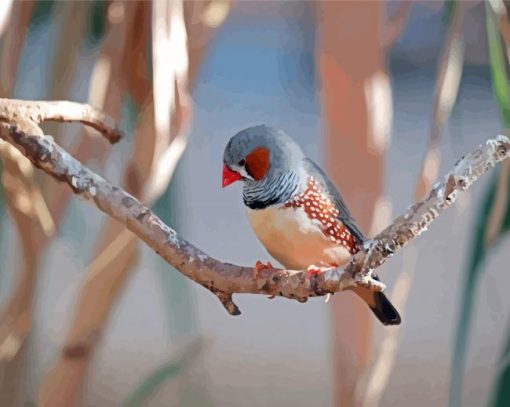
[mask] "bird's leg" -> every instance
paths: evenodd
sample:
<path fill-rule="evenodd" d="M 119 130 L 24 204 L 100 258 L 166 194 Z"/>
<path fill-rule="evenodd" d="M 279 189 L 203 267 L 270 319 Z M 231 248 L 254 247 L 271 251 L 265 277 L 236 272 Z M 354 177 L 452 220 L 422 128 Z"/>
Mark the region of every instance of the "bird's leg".
<path fill-rule="evenodd" d="M 336 266 L 338 265 L 321 263 L 320 265 L 310 265 L 307 269 L 306 274 L 306 278 L 311 280 L 312 276 L 317 276 L 323 272 L 336 268 L 338 267 Z"/>
<path fill-rule="evenodd" d="M 271 263 L 267 261 L 267 265 L 264 265 L 261 261 L 257 261 L 253 269 L 253 278 L 255 281 L 258 277 L 259 272 L 265 269 L 272 269 L 273 267 Z"/>
<path fill-rule="evenodd" d="M 306 278 L 311 280 L 312 276 L 318 276 L 320 273 L 337 268 L 339 266 L 335 264 L 327 264 L 322 263 L 321 266 L 313 265 L 309 266 L 306 273 Z M 326 304 L 330 300 L 331 294 L 327 293 L 325 300 Z"/>

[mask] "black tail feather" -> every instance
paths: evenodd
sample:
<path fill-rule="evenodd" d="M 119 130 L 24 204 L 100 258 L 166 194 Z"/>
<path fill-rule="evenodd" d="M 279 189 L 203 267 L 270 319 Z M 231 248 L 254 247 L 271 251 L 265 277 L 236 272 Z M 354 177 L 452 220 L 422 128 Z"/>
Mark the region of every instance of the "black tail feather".
<path fill-rule="evenodd" d="M 374 296 L 375 306 L 370 306 L 370 308 L 378 319 L 385 325 L 399 325 L 401 322 L 401 318 L 398 312 L 383 292 L 374 292 Z"/>
<path fill-rule="evenodd" d="M 352 289 L 369 307 L 382 324 L 387 325 L 399 325 L 401 322 L 401 318 L 398 312 L 383 292 L 376 292 L 367 287 L 357 286 Z M 378 277 L 375 274 L 371 277 L 378 281 L 379 281 Z"/>

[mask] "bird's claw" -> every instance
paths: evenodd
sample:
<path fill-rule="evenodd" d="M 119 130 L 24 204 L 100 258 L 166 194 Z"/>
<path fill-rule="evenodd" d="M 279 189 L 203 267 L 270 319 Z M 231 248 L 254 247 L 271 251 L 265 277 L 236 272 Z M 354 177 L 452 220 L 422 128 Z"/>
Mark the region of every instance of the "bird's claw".
<path fill-rule="evenodd" d="M 257 261 L 253 269 L 253 279 L 256 280 L 260 271 L 267 269 L 272 269 L 273 267 L 271 263 L 269 261 L 265 266 L 261 261 Z"/>
<path fill-rule="evenodd" d="M 306 278 L 310 280 L 312 277 L 313 276 L 317 276 L 323 272 L 336 268 L 331 266 L 324 267 L 320 267 L 315 265 L 312 265 L 308 267 L 306 273 Z"/>

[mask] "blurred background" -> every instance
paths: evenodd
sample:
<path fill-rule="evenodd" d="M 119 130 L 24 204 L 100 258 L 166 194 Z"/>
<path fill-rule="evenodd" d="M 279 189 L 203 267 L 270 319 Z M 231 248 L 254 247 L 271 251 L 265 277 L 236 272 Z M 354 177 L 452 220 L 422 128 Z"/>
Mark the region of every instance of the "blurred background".
<path fill-rule="evenodd" d="M 120 124 L 126 138 L 110 147 L 95 133 L 73 124 L 46 125 L 43 129 L 75 156 L 146 203 L 185 238 L 215 258 L 244 265 L 270 260 L 248 225 L 239 186 L 221 190 L 222 153 L 228 139 L 239 130 L 261 122 L 281 128 L 298 141 L 309 156 L 321 164 L 335 182 L 366 235 L 374 235 L 427 191 L 459 158 L 489 138 L 508 133 L 510 114 L 508 75 L 510 24 L 505 1 L 251 1 L 232 0 L 88 1 L 0 1 L 0 97 L 84 101 L 104 110 Z M 433 224 L 430 230 L 385 264 L 379 272 L 404 319 L 400 327 L 382 327 L 351 293 L 338 294 L 328 303 L 316 298 L 305 304 L 260 296 L 237 296 L 243 315 L 232 318 L 209 292 L 185 279 L 123 228 L 2 147 L 2 176 L 0 230 L 0 405 L 5 406 L 410 406 L 510 406 L 509 263 L 510 206 L 508 202 L 509 164 L 492 171 Z"/>

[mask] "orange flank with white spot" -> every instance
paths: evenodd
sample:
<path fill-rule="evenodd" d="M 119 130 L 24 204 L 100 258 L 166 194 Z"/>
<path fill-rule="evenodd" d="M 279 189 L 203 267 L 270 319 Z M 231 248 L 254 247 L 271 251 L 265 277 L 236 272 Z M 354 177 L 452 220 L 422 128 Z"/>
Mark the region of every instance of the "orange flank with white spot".
<path fill-rule="evenodd" d="M 332 242 L 342 245 L 348 249 L 351 254 L 355 254 L 359 248 L 353 236 L 343 223 L 338 219 L 339 211 L 325 194 L 323 194 L 314 178 L 310 177 L 307 188 L 304 192 L 285 204 L 285 207 L 297 208 L 301 207 L 310 218 L 319 222 L 323 228 L 323 232 Z"/>

